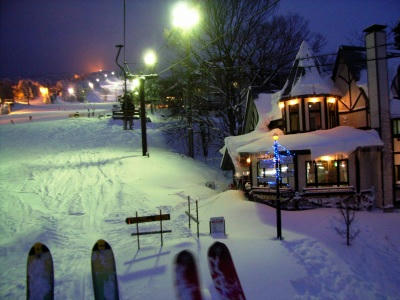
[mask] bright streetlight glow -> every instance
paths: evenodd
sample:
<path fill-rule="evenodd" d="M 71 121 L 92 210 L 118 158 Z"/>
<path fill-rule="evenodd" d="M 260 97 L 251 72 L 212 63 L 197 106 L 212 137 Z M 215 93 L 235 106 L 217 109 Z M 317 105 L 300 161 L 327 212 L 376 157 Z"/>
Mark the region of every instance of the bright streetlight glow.
<path fill-rule="evenodd" d="M 172 25 L 183 30 L 189 30 L 200 22 L 200 14 L 197 8 L 195 7 L 190 7 L 187 2 L 178 2 L 175 6 L 172 11 Z"/>
<path fill-rule="evenodd" d="M 112 70 L 111 75 L 115 75 L 115 72 L 113 71 Z"/>
<path fill-rule="evenodd" d="M 96 78 L 96 82 L 99 82 L 101 80 L 98 78 Z"/>
<path fill-rule="evenodd" d="M 156 53 L 152 50 L 147 50 L 144 55 L 144 61 L 147 66 L 152 66 L 157 62 L 157 58 Z"/>
<path fill-rule="evenodd" d="M 138 87 L 139 89 L 140 83 L 139 78 L 136 78 L 130 81 L 130 88 L 133 90 L 137 89 Z"/>
<path fill-rule="evenodd" d="M 71 96 L 74 95 L 75 92 L 73 87 L 69 87 L 68 90 L 68 92 Z"/>
<path fill-rule="evenodd" d="M 107 78 L 108 75 L 107 74 L 103 74 L 105 75 L 103 76 Z"/>
<path fill-rule="evenodd" d="M 88 82 L 88 86 L 92 89 L 94 88 L 94 86 L 92 82 Z"/>

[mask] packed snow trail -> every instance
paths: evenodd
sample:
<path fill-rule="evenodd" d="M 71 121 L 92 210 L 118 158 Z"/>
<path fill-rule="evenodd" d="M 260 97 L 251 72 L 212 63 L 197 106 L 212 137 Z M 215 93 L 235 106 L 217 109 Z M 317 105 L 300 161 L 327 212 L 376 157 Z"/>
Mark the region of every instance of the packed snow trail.
<path fill-rule="evenodd" d="M 26 247 L 37 241 L 47 244 L 54 255 L 56 280 L 55 285 L 56 298 L 90 293 L 90 269 L 86 266 L 91 248 L 97 239 L 102 238 L 135 251 L 135 240 L 130 235 L 134 228 L 124 223 L 125 218 L 134 215 L 137 210 L 142 215 L 158 213 L 159 207 L 169 213 L 177 206 L 184 210 L 182 195 L 188 186 L 195 184 L 200 178 L 204 183 L 209 175 L 204 172 L 199 165 L 197 172 L 193 175 L 185 173 L 178 182 L 176 176 L 171 178 L 170 173 L 179 172 L 179 165 L 193 164 L 179 154 L 165 152 L 155 147 L 163 145 L 162 133 L 156 129 L 149 128 L 149 136 L 151 159 L 141 156 L 140 131 L 122 131 L 121 126 L 110 120 L 103 120 L 83 118 L 41 123 L 30 123 L 14 125 L 6 125 L 8 130 L 2 130 L 2 141 L 1 172 L 1 186 L 2 198 L 10 201 L 1 201 L 1 218 L 6 221 L 1 224 L 2 233 L 1 237 L 2 251 L 18 251 L 21 256 L 26 255 Z M 165 238 L 178 238 L 189 233 L 181 223 L 187 220 L 174 214 L 175 221 L 164 224 L 172 229 L 172 233 Z M 19 294 L 11 282 L 2 287 L 2 294 L 12 297 Z M 25 269 L 24 260 L 13 264 L 16 277 L 21 278 Z M 159 236 L 143 238 L 144 245 L 159 245 Z M 206 197 L 214 192 L 204 186 L 204 195 L 191 195 Z M 62 278 L 56 276 L 61 274 Z"/>

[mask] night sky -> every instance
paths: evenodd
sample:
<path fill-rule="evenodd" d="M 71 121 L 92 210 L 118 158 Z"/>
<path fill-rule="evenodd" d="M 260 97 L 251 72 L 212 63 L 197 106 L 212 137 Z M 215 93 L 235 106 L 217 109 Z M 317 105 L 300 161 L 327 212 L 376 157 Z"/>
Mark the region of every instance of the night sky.
<path fill-rule="evenodd" d="M 122 44 L 123 0 L 0 0 L 0 77 L 29 76 L 42 76 L 47 74 L 76 73 L 92 72 L 101 69 L 109 70 L 116 69 L 114 62 L 116 52 L 115 45 Z M 400 17 L 400 0 L 339 0 L 335 1 L 325 0 L 282 0 L 279 9 L 280 14 L 297 13 L 308 19 L 312 31 L 322 33 L 329 42 L 323 51 L 333 51 L 341 44 L 349 44 L 349 37 L 355 32 L 360 32 L 369 25 L 376 24 L 393 25 Z M 128 62 L 140 62 L 143 49 L 151 47 L 156 49 L 163 44 L 162 38 L 164 28 L 170 27 L 170 9 L 175 0 L 127 0 L 127 37 L 126 54 Z"/>

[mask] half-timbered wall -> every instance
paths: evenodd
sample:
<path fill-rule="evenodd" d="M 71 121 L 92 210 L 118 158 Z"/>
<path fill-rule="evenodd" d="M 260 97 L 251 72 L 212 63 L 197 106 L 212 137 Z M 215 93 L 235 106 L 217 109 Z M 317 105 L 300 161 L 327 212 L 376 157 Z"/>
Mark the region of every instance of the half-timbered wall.
<path fill-rule="evenodd" d="M 343 64 L 339 64 L 338 70 L 334 79 L 336 85 L 343 94 L 343 97 L 338 100 L 339 125 L 344 126 L 351 126 L 357 128 L 369 128 L 370 124 L 368 112 L 368 99 L 365 92 L 357 84 L 347 65 Z"/>

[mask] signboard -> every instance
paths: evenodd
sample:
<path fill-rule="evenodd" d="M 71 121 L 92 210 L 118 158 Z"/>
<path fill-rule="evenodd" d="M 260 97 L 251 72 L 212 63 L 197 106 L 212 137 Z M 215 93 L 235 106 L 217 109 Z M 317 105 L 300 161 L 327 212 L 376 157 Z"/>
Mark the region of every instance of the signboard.
<path fill-rule="evenodd" d="M 214 217 L 210 218 L 210 234 L 219 234 L 221 233 L 225 235 L 225 222 L 224 217 Z"/>
<path fill-rule="evenodd" d="M 170 220 L 170 214 L 162 214 L 158 215 L 147 216 L 137 217 L 132 217 L 126 218 L 126 223 L 128 224 L 132 224 L 149 222 L 165 220 Z"/>

